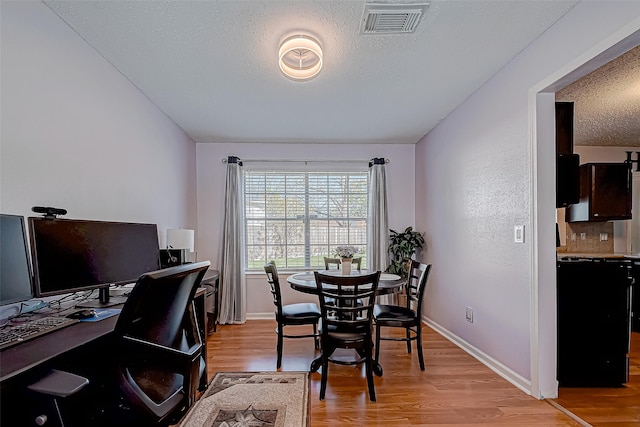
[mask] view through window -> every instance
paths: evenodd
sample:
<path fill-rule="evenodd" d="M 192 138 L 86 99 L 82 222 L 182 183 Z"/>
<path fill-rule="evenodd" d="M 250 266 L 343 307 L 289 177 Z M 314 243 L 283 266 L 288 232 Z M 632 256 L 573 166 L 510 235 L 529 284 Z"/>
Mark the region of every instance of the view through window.
<path fill-rule="evenodd" d="M 273 260 L 280 269 L 295 269 L 324 268 L 324 256 L 334 257 L 336 245 L 353 245 L 360 249 L 358 256 L 363 256 L 363 269 L 366 265 L 367 205 L 368 172 L 280 172 L 245 170 L 245 226 L 248 269 L 262 269 L 265 262 Z"/>

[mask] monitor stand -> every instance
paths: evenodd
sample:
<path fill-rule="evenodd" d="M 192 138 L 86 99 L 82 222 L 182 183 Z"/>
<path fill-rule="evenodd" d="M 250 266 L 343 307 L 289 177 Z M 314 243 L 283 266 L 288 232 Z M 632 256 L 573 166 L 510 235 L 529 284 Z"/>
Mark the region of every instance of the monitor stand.
<path fill-rule="evenodd" d="M 77 304 L 76 307 L 83 308 L 103 308 L 126 303 L 127 297 L 110 297 L 109 292 L 109 287 L 99 288 L 99 299 L 94 299 Z"/>

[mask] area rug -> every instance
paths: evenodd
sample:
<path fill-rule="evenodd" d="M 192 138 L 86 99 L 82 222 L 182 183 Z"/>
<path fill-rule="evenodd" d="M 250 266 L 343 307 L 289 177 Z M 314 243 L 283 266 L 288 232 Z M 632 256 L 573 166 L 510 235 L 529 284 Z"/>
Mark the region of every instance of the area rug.
<path fill-rule="evenodd" d="M 204 395 L 199 399 L 180 424 L 180 427 L 234 427 L 238 426 L 277 427 L 304 427 L 309 425 L 309 380 L 307 372 L 221 372 L 216 374 Z"/>

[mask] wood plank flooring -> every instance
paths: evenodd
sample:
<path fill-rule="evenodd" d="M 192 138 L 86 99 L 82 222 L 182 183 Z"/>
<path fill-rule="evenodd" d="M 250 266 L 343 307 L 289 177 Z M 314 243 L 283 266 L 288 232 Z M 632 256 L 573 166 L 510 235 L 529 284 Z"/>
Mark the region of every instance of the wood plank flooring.
<path fill-rule="evenodd" d="M 631 344 L 629 378 L 629 382 L 620 388 L 576 388 L 560 387 L 559 396 L 556 402 L 594 427 L 615 427 L 640 426 L 640 333 L 631 333 Z"/>
<path fill-rule="evenodd" d="M 579 426 L 579 424 L 547 402 L 538 400 L 524 393 L 456 346 L 425 325 L 423 343 L 426 371 L 420 371 L 414 344 L 412 353 L 407 355 L 405 342 L 382 341 L 380 359 L 385 375 L 375 378 L 377 402 L 369 402 L 366 381 L 361 366 L 349 366 L 330 364 L 326 400 L 320 401 L 318 396 L 321 374 L 311 374 L 311 427 L 360 425 L 364 426 L 494 426 Z M 274 371 L 276 364 L 276 347 L 275 320 L 253 320 L 241 325 L 223 325 L 207 340 L 209 375 L 226 371 Z M 302 339 L 285 339 L 282 371 L 308 371 L 309 364 L 317 355 L 310 338 Z"/>

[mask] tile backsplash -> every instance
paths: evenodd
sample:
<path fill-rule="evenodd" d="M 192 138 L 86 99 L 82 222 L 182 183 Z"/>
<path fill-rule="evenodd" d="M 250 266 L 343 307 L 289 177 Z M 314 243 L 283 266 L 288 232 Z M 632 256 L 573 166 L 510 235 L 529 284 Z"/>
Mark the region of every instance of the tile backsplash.
<path fill-rule="evenodd" d="M 576 222 L 572 223 L 567 223 L 566 232 L 566 252 L 573 253 L 614 253 L 614 247 L 613 232 L 614 230 L 612 222 Z"/>

